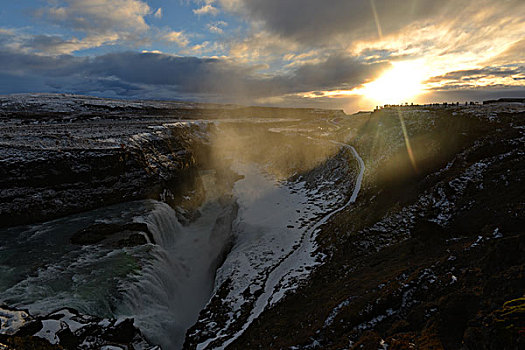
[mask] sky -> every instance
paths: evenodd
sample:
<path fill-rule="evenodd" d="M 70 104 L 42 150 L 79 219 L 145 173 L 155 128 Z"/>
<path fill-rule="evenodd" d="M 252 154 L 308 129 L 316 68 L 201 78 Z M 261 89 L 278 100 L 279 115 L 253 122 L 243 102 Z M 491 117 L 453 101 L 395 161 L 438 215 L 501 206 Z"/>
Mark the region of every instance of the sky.
<path fill-rule="evenodd" d="M 39 92 L 80 94 L 115 98 L 184 100 L 205 102 L 344 109 L 348 113 L 389 103 L 411 103 L 480 101 L 491 98 L 525 96 L 525 0 L 206 0 L 25 0 L 4 2 L 0 9 L 0 94 Z"/>

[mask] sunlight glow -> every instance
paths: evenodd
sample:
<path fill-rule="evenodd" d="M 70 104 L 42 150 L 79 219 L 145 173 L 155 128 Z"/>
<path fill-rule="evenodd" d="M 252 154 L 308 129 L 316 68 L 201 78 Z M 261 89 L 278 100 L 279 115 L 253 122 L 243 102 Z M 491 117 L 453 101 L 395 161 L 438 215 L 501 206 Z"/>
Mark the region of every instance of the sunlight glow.
<path fill-rule="evenodd" d="M 360 89 L 355 92 L 381 104 L 398 104 L 406 102 L 411 102 L 410 100 L 424 92 L 424 87 L 423 82 L 427 77 L 427 72 L 422 60 L 415 61 L 393 62 L 393 68 L 386 72 L 376 80 L 366 84 Z"/>
<path fill-rule="evenodd" d="M 375 80 L 365 84 L 361 87 L 348 90 L 314 91 L 301 94 L 303 98 L 342 98 L 354 96 L 362 96 L 366 100 L 378 105 L 391 104 L 398 104 L 414 102 L 415 98 L 427 92 L 426 91 L 424 82 L 430 77 L 432 73 L 429 66 L 425 63 L 423 59 L 410 61 L 392 62 L 392 68 Z"/>

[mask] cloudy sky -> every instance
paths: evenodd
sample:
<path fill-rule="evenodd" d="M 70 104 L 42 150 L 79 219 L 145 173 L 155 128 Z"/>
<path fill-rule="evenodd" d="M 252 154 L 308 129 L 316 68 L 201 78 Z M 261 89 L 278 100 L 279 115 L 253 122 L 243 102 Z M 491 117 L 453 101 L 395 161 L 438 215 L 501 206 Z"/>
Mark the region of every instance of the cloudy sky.
<path fill-rule="evenodd" d="M 267 105 L 332 108 L 344 108 L 348 113 L 385 103 L 481 100 L 492 97 L 525 95 L 525 0 L 187 0 L 25 0 L 5 2 L 0 10 L 0 94 L 27 92 L 61 92 L 123 98 L 169 99 Z"/>

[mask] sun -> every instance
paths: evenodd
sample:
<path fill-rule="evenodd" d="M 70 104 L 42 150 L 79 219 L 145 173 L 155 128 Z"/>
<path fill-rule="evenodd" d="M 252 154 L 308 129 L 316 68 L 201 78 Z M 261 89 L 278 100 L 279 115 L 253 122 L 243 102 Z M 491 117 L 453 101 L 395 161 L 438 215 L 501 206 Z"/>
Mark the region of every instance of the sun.
<path fill-rule="evenodd" d="M 412 61 L 392 62 L 393 67 L 376 80 L 366 84 L 359 91 L 360 94 L 373 101 L 382 104 L 399 104 L 407 102 L 411 102 L 410 100 L 423 93 L 425 89 L 423 83 L 426 77 L 426 69 L 424 63 L 420 60 Z"/>

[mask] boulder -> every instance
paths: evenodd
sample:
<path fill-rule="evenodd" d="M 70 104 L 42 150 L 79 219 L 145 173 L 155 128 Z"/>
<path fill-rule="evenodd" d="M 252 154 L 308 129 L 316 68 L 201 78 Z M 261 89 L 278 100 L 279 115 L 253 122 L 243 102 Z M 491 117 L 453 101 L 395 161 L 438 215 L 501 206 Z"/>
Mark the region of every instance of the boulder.
<path fill-rule="evenodd" d="M 139 223 L 117 224 L 97 223 L 80 230 L 73 234 L 71 238 L 71 243 L 81 245 L 97 244 L 103 241 L 113 238 L 117 239 L 115 245 L 120 247 L 127 246 L 134 246 L 147 243 L 147 240 L 144 234 L 148 236 L 150 242 L 154 243 L 154 239 L 152 234 L 145 223 Z"/>

